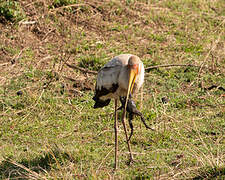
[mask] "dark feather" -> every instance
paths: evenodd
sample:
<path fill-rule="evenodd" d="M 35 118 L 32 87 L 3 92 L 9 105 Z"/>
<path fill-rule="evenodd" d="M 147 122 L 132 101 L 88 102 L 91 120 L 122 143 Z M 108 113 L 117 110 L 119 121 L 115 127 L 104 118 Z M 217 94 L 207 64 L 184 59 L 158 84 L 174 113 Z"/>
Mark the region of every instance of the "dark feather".
<path fill-rule="evenodd" d="M 94 108 L 100 108 L 108 105 L 109 104 L 111 99 L 101 100 L 100 98 L 103 96 L 107 95 L 107 94 L 116 92 L 116 91 L 118 88 L 118 84 L 112 84 L 112 87 L 108 89 L 103 87 L 102 86 L 101 90 L 97 89 L 96 88 L 95 95 L 93 98 L 94 102 L 95 100 Z"/>

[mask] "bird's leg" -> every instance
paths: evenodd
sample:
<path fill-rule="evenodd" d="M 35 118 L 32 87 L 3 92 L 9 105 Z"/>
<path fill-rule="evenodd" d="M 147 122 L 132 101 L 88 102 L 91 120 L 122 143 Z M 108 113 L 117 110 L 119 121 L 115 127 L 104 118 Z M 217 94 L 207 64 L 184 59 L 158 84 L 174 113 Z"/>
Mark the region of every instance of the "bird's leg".
<path fill-rule="evenodd" d="M 122 121 L 125 133 L 127 143 L 129 152 L 130 152 L 130 162 L 134 161 L 133 160 L 131 149 L 129 142 L 129 139 L 131 138 L 128 138 L 126 126 L 125 121 L 127 107 L 125 106 L 127 106 L 126 102 L 126 98 L 122 97 L 120 97 L 120 100 L 122 104 L 122 107 L 120 108 L 123 108 Z M 131 95 L 132 94 L 128 95 L 131 96 Z M 129 123 L 130 125 L 130 120 Z"/>
<path fill-rule="evenodd" d="M 128 137 L 127 132 L 125 121 L 126 113 L 126 106 L 123 110 L 122 121 L 124 129 L 125 134 L 128 147 L 128 148 L 130 155 L 130 160 L 129 165 L 130 163 L 131 162 L 133 161 L 133 158 L 131 148 L 130 146 Z"/>
<path fill-rule="evenodd" d="M 130 108 L 130 100 L 132 97 L 130 93 L 129 97 L 126 110 L 129 114 L 129 120 L 128 118 L 129 125 L 131 129 L 131 131 L 130 135 L 128 139 L 129 142 L 133 134 L 133 126 L 132 122 L 133 118 L 133 114 L 130 109 L 129 106 Z M 126 98 L 124 97 L 120 97 L 120 99 L 122 106 L 119 108 L 117 109 L 119 110 L 123 108 L 124 109 L 125 108 Z"/>
<path fill-rule="evenodd" d="M 128 140 L 130 141 L 131 138 L 133 134 L 133 126 L 132 122 L 133 118 L 133 114 L 131 113 L 129 113 L 129 120 L 128 120 L 130 128 L 131 128 L 131 132 Z"/>
<path fill-rule="evenodd" d="M 117 167 L 117 163 L 118 151 L 118 126 L 117 121 L 118 123 L 117 116 L 117 101 L 119 100 L 115 99 L 115 112 L 114 123 L 115 137 L 115 164 L 114 168 L 116 171 Z"/>

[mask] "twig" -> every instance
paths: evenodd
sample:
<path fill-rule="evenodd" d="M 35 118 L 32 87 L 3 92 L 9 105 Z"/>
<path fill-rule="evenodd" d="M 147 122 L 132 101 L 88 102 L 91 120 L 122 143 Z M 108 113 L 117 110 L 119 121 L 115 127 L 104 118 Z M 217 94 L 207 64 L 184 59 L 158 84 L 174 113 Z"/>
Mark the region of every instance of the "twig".
<path fill-rule="evenodd" d="M 76 69 L 81 71 L 85 73 L 95 74 L 95 76 L 98 72 L 90 70 L 76 66 L 75 64 L 71 64 L 65 63 L 67 66 L 73 69 Z"/>
<path fill-rule="evenodd" d="M 68 104 L 72 107 L 78 112 L 81 113 L 81 111 L 79 111 L 79 109 L 71 103 L 71 101 L 68 97 Z"/>
<path fill-rule="evenodd" d="M 56 30 L 55 28 L 46 33 L 44 37 L 43 36 L 42 41 L 46 39 L 48 35 Z"/>
<path fill-rule="evenodd" d="M 151 70 L 152 69 L 156 69 L 162 67 L 173 67 L 177 66 L 188 67 L 193 67 L 200 68 L 200 66 L 191 64 L 168 64 L 166 65 L 161 65 L 151 66 L 144 69 L 147 71 L 147 72 Z M 83 68 L 79 67 L 73 64 L 70 64 L 66 63 L 67 66 L 71 68 L 79 70 L 86 73 L 95 74 L 95 75 L 99 72 L 90 70 Z"/>
<path fill-rule="evenodd" d="M 107 154 L 101 162 L 96 171 L 96 174 L 98 174 L 98 172 L 105 160 L 110 154 L 114 149 L 113 147 Z"/>
<path fill-rule="evenodd" d="M 87 6 L 88 6 L 94 9 L 97 8 L 95 6 L 89 3 L 84 3 L 86 4 L 82 3 L 84 4 L 81 3 L 79 4 L 73 4 L 69 5 L 56 8 L 53 9 L 49 12 L 55 12 L 62 9 L 74 7 Z"/>
<path fill-rule="evenodd" d="M 77 80 L 73 78 L 64 76 L 62 75 L 63 78 L 69 80 L 73 82 L 76 82 Z"/>
<path fill-rule="evenodd" d="M 19 52 L 20 53 L 14 56 L 13 57 L 11 60 L 11 64 L 14 64 L 20 57 L 25 48 L 24 48 Z"/>
<path fill-rule="evenodd" d="M 34 171 L 33 171 L 25 166 L 16 162 L 12 160 L 9 160 L 9 162 L 18 167 L 22 168 L 22 169 L 27 171 L 29 174 L 29 178 L 36 179 L 37 177 L 37 179 L 41 178 L 46 179 L 46 178 L 40 175 Z"/>
<path fill-rule="evenodd" d="M 63 6 L 56 8 L 55 8 L 49 11 L 52 12 L 57 11 L 63 9 L 73 7 L 85 6 L 88 4 L 70 4 L 72 5 Z"/>
<path fill-rule="evenodd" d="M 38 22 L 34 21 L 22 21 L 20 22 L 19 23 L 19 24 L 26 25 L 32 25 Z"/>
<path fill-rule="evenodd" d="M 211 48 L 206 55 L 203 61 L 200 66 L 200 68 L 198 74 L 197 85 L 200 79 L 201 72 L 204 66 L 206 61 L 213 50 L 215 49 L 221 38 L 221 36 L 224 31 L 221 31 L 219 35 L 218 36 L 218 37 L 213 43 Z M 225 19 L 217 26 L 218 27 L 224 24 L 225 23 Z"/>
<path fill-rule="evenodd" d="M 0 64 L 0 66 L 4 66 L 10 64 L 9 62 L 5 63 Z"/>
<path fill-rule="evenodd" d="M 38 65 L 45 61 L 50 59 L 54 57 L 53 56 L 47 55 L 47 56 L 43 58 L 38 62 L 37 63 Z"/>
<path fill-rule="evenodd" d="M 210 90 L 216 88 L 220 90 L 225 91 L 225 88 L 221 87 L 223 86 L 212 85 L 211 86 L 207 88 L 202 88 L 205 90 Z"/>
<path fill-rule="evenodd" d="M 152 69 L 156 69 L 162 67 L 172 67 L 176 66 L 189 67 L 193 67 L 200 68 L 200 66 L 191 64 L 168 64 L 164 65 L 160 65 L 152 66 L 145 68 L 146 71 L 148 71 Z"/>
<path fill-rule="evenodd" d="M 63 55 L 64 54 L 65 54 L 67 53 L 63 53 L 62 55 L 61 53 L 61 58 L 60 65 L 62 66 L 57 69 L 59 70 L 57 71 L 62 72 L 64 66 L 70 58 L 71 56 L 71 54 L 69 54 L 69 55 L 64 61 Z"/>
<path fill-rule="evenodd" d="M 74 89 L 72 90 L 80 94 L 84 94 L 85 93 L 76 89 Z"/>

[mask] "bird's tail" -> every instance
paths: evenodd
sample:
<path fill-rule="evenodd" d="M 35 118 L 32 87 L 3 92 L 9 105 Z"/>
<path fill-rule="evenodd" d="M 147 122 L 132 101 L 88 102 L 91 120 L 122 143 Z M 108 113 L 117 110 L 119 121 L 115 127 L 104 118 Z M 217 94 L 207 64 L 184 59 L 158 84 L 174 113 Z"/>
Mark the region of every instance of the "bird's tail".
<path fill-rule="evenodd" d="M 93 109 L 94 108 L 101 108 L 108 105 L 109 104 L 111 100 L 110 99 L 102 100 L 98 97 L 96 96 L 94 96 L 93 99 L 95 102 Z"/>

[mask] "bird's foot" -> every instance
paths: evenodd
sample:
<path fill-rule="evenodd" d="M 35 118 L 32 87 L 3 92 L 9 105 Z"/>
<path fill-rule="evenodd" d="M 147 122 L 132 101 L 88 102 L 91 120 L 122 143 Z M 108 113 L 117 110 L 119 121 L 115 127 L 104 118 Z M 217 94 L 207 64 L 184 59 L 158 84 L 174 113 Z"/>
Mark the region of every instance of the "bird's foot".
<path fill-rule="evenodd" d="M 144 116 L 141 114 L 141 119 L 146 128 L 151 130 L 154 131 L 155 131 L 155 130 L 151 128 L 146 124 Z"/>
<path fill-rule="evenodd" d="M 113 173 L 115 173 L 116 172 L 118 168 L 116 164 L 114 164 Z"/>
<path fill-rule="evenodd" d="M 136 162 L 133 158 L 133 157 L 129 159 L 126 163 L 129 167 L 130 166 Z"/>
<path fill-rule="evenodd" d="M 129 97 L 127 104 L 127 106 L 126 111 L 127 111 L 129 115 L 129 120 L 128 118 L 130 129 L 131 129 L 131 133 L 128 139 L 129 142 L 133 134 L 133 126 L 132 122 L 134 115 L 139 116 L 140 116 L 141 120 L 147 129 L 150 129 L 154 131 L 155 130 L 151 128 L 146 124 L 145 119 L 143 115 L 139 110 L 138 112 L 135 102 L 130 98 Z M 120 100 L 122 105 L 118 110 L 125 108 L 126 98 L 127 97 L 120 97 Z"/>

